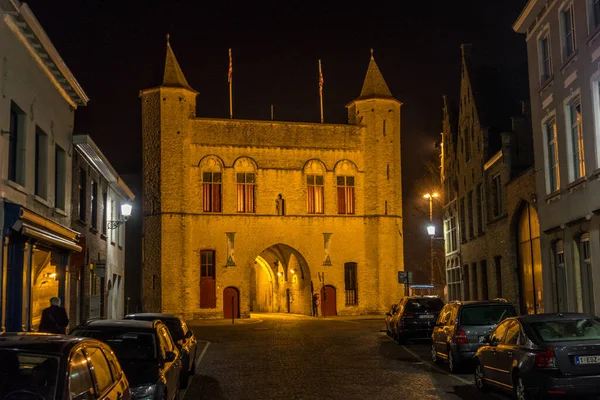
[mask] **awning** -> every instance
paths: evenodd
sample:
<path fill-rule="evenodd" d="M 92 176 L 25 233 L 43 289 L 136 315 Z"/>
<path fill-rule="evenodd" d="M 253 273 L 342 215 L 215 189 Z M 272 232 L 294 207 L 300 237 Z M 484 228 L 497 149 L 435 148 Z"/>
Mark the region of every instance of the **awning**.
<path fill-rule="evenodd" d="M 82 249 L 78 242 L 80 237 L 79 233 L 18 205 L 7 203 L 5 205 L 10 212 L 15 218 L 10 221 L 10 229 L 21 234 L 35 239 L 49 246 L 80 252 Z"/>

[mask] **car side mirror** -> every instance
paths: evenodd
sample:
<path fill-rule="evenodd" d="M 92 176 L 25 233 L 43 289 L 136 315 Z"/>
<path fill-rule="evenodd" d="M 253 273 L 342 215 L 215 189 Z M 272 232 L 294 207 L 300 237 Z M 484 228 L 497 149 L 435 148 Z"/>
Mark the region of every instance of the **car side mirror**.
<path fill-rule="evenodd" d="M 486 344 L 493 346 L 497 345 L 497 343 L 492 343 L 490 340 L 490 335 L 485 335 L 483 339 L 483 343 Z"/>
<path fill-rule="evenodd" d="M 168 351 L 165 353 L 165 357 L 164 361 L 167 362 L 171 362 L 175 360 L 176 358 L 176 354 L 174 352 Z"/>
<path fill-rule="evenodd" d="M 188 330 L 185 336 L 187 337 L 185 338 L 191 338 L 193 336 L 193 332 L 190 330 Z"/>

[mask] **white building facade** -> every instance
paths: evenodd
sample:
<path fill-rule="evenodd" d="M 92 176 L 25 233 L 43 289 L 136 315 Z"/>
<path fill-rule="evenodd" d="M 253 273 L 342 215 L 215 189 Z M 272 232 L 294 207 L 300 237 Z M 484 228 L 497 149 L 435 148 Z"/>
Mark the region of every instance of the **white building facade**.
<path fill-rule="evenodd" d="M 62 59 L 28 6 L 16 0 L 0 0 L 0 221 L 3 250 L 0 260 L 1 302 L 1 329 L 12 331 L 37 329 L 43 308 L 49 307 L 49 298 L 56 296 L 61 297 L 65 306 L 69 309 L 69 289 L 70 275 L 68 260 L 71 253 L 79 251 L 79 233 L 69 228 L 71 210 L 70 206 L 72 138 L 75 109 L 87 104 L 88 98 Z"/>

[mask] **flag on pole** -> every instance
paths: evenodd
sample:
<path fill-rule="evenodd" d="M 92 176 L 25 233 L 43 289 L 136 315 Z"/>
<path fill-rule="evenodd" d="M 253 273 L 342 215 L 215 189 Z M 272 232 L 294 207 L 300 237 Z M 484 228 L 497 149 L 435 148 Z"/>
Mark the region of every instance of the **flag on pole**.
<path fill-rule="evenodd" d="M 321 60 L 319 60 L 319 87 L 320 95 L 322 95 L 323 86 L 324 82 L 321 65 Z"/>
<path fill-rule="evenodd" d="M 229 61 L 228 78 L 228 82 L 231 82 L 232 80 L 232 52 L 230 47 L 229 49 Z"/>

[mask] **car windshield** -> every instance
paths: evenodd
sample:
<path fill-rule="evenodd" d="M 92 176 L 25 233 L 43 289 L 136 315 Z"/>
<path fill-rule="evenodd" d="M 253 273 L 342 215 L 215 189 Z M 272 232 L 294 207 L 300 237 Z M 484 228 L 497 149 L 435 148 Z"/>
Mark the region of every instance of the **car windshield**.
<path fill-rule="evenodd" d="M 56 398 L 56 391 L 58 372 L 59 359 L 53 356 L 2 349 L 0 353 L 0 398 L 5 399 L 15 399 L 26 398 L 24 391 L 32 392 L 46 400 L 52 400 Z M 13 395 L 7 397 L 10 392 Z M 32 397 L 30 394 L 28 398 Z"/>
<path fill-rule="evenodd" d="M 175 318 L 168 318 L 170 319 L 165 319 L 161 321 L 167 326 L 174 342 L 178 342 L 180 340 L 184 339 L 184 335 L 182 327 L 180 322 L 179 319 Z"/>
<path fill-rule="evenodd" d="M 561 319 L 539 322 L 533 322 L 530 324 L 537 335 L 542 341 L 547 342 L 570 341 L 600 340 L 600 320 L 589 318 L 581 318 L 579 319 Z"/>
<path fill-rule="evenodd" d="M 410 313 L 435 312 L 439 312 L 444 305 L 442 301 L 438 298 L 419 298 L 415 299 L 409 299 L 405 306 L 405 312 Z"/>
<path fill-rule="evenodd" d="M 507 318 L 516 315 L 514 308 L 510 305 L 506 304 L 500 304 L 496 305 L 492 304 L 482 304 L 484 305 L 470 306 L 462 308 L 460 320 L 462 325 L 477 326 L 484 326 L 495 325 Z"/>
<path fill-rule="evenodd" d="M 101 341 L 109 345 L 116 355 L 119 360 L 153 360 L 157 359 L 157 348 L 155 336 L 149 332 L 134 332 L 123 330 L 112 330 L 76 329 L 70 335 L 77 336 L 90 337 Z"/>

